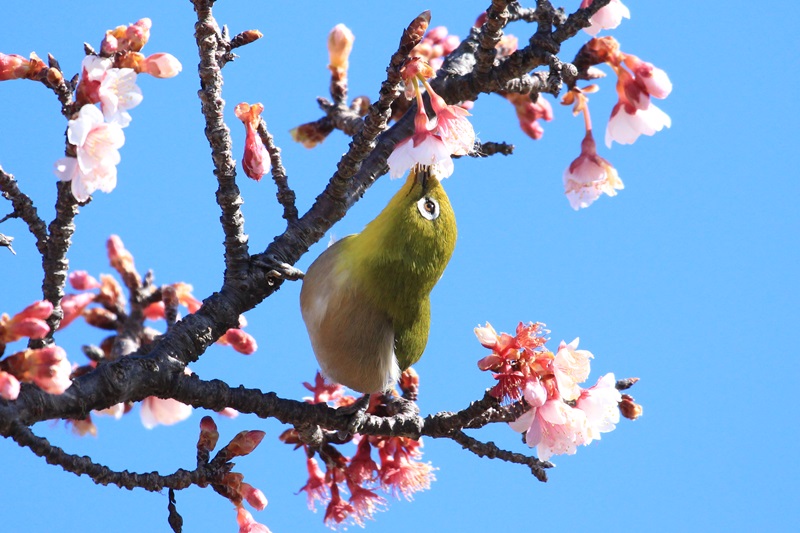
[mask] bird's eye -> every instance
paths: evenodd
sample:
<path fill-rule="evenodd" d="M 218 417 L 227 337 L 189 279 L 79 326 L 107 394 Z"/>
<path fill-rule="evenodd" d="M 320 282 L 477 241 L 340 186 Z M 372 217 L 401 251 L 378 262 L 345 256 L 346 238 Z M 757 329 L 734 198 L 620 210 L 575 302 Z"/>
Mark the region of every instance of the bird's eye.
<path fill-rule="evenodd" d="M 425 219 L 430 220 L 434 220 L 438 218 L 440 211 L 439 204 L 435 199 L 428 197 L 423 197 L 418 201 L 417 206 L 420 213 Z"/>

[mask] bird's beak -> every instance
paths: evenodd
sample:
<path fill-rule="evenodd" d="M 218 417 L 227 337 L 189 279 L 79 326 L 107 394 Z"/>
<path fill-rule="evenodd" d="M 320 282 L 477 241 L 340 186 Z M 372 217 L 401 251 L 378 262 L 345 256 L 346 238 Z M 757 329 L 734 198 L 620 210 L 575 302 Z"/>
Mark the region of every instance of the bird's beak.
<path fill-rule="evenodd" d="M 419 165 L 416 170 L 416 178 L 418 183 L 422 186 L 423 190 L 426 188 L 427 183 L 431 178 L 431 167 L 427 166 Z"/>

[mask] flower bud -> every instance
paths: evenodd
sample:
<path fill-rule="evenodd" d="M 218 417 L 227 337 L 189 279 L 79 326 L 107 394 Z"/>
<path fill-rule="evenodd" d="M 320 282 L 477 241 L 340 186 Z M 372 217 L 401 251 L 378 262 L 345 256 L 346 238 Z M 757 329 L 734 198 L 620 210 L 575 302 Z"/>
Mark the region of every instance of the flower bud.
<path fill-rule="evenodd" d="M 329 34 L 327 44 L 329 55 L 329 69 L 332 71 L 346 71 L 348 67 L 348 59 L 353 47 L 354 37 L 352 31 L 343 24 L 337 24 Z"/>
<path fill-rule="evenodd" d="M 157 78 L 170 78 L 175 76 L 182 71 L 182 66 L 178 59 L 172 55 L 167 53 L 156 53 L 145 58 L 141 65 L 141 72 L 149 74 Z"/>
<path fill-rule="evenodd" d="M 253 430 L 249 431 L 245 430 L 236 435 L 227 446 L 228 454 L 230 458 L 247 455 L 253 451 L 258 446 L 265 436 L 265 432 L 257 430 Z"/>
<path fill-rule="evenodd" d="M 96 307 L 91 309 L 84 311 L 83 316 L 88 324 L 101 329 L 110 330 L 116 330 L 118 325 L 118 318 L 116 314 L 102 307 Z"/>
<path fill-rule="evenodd" d="M 212 418 L 208 416 L 204 416 L 201 420 L 200 425 L 200 433 L 197 445 L 198 450 L 209 452 L 214 450 L 218 441 L 219 435 L 216 424 Z"/>
<path fill-rule="evenodd" d="M 622 399 L 619 403 L 619 408 L 622 416 L 631 420 L 635 420 L 643 415 L 643 409 L 641 405 L 636 403 L 635 402 L 633 397 L 627 394 L 622 394 Z"/>

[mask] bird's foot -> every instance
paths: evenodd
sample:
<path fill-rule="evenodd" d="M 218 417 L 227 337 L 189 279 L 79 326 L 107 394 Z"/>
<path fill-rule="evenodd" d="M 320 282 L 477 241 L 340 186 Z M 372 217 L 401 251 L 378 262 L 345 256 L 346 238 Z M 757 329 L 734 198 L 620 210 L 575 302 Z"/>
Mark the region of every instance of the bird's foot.
<path fill-rule="evenodd" d="M 268 269 L 267 276 L 269 280 L 284 280 L 289 280 L 293 281 L 303 279 L 305 274 L 300 270 L 287 263 L 278 260 L 271 256 L 257 255 L 253 257 L 253 262 L 261 268 Z"/>
<path fill-rule="evenodd" d="M 349 417 L 348 428 L 346 431 L 339 431 L 340 438 L 346 438 L 348 434 L 352 435 L 359 432 L 366 422 L 367 418 L 367 413 L 370 403 L 370 394 L 366 394 L 350 405 L 337 408 L 336 412 L 337 416 Z"/>
<path fill-rule="evenodd" d="M 384 397 L 387 413 L 390 416 L 401 415 L 405 417 L 414 417 L 419 416 L 420 411 L 419 408 L 415 402 L 399 396 L 391 395 L 386 394 Z"/>

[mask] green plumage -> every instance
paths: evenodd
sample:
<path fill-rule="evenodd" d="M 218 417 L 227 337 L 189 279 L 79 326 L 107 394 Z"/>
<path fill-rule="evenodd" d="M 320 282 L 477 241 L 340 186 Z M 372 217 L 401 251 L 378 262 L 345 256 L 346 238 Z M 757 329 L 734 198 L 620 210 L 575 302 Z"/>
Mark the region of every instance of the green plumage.
<path fill-rule="evenodd" d="M 392 386 L 400 372 L 418 361 L 426 347 L 430 324 L 430 292 L 443 273 L 454 249 L 457 231 L 455 217 L 447 196 L 438 179 L 425 167 L 411 172 L 406 182 L 385 208 L 361 233 L 344 238 L 325 251 L 308 269 L 301 293 L 301 307 L 315 353 L 324 373 L 331 379 L 361 392 L 378 392 Z"/>

